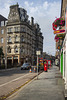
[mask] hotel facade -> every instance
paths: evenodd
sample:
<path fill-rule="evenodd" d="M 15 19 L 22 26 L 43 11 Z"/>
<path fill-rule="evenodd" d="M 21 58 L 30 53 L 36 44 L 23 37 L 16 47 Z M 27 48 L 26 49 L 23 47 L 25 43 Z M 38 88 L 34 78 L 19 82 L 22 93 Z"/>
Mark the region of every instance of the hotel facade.
<path fill-rule="evenodd" d="M 6 41 L 4 43 L 6 44 L 2 46 L 7 48 L 6 49 L 4 53 L 6 55 L 4 56 L 6 61 L 7 66 L 14 66 L 23 64 L 25 62 L 30 62 L 31 64 L 35 64 L 36 60 L 36 50 L 40 50 L 41 51 L 41 55 L 43 55 L 43 36 L 41 30 L 41 29 L 38 23 L 34 23 L 34 19 L 35 18 L 31 17 L 31 22 L 28 18 L 30 17 L 27 15 L 27 11 L 23 8 L 20 8 L 18 4 L 14 5 L 12 5 L 11 4 L 10 9 L 7 21 L 6 28 L 6 32 L 4 33 L 8 33 L 5 36 Z"/>

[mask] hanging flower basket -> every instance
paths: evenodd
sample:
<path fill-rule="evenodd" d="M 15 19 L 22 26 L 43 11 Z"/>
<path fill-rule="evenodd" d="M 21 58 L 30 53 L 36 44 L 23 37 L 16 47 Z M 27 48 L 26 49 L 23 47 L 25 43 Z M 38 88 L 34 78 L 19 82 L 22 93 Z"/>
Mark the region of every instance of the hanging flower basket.
<path fill-rule="evenodd" d="M 65 34 L 57 34 L 54 39 L 56 40 L 54 41 L 58 42 L 59 38 L 61 40 L 63 40 L 65 36 Z"/>
<path fill-rule="evenodd" d="M 59 39 L 59 38 L 60 37 L 55 36 L 55 38 L 54 38 L 57 43 Z"/>
<path fill-rule="evenodd" d="M 59 45 L 57 49 L 61 49 L 61 45 L 60 47 Z"/>
<path fill-rule="evenodd" d="M 58 41 L 59 37 L 55 36 L 55 37 L 55 41 L 57 39 Z"/>
<path fill-rule="evenodd" d="M 57 34 L 57 37 L 59 37 L 59 39 L 64 39 L 65 35 L 66 34 Z"/>
<path fill-rule="evenodd" d="M 65 19 L 61 17 L 62 18 L 58 18 L 53 22 L 52 26 L 54 31 L 55 30 L 57 29 L 57 27 L 61 26 L 65 26 Z"/>

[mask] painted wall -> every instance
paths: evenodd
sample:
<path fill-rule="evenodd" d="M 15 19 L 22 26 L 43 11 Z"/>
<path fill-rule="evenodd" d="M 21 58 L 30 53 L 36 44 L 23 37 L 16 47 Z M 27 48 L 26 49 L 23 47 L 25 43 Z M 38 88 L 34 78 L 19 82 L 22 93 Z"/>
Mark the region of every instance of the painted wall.
<path fill-rule="evenodd" d="M 63 51 L 61 54 L 61 73 L 63 76 Z"/>

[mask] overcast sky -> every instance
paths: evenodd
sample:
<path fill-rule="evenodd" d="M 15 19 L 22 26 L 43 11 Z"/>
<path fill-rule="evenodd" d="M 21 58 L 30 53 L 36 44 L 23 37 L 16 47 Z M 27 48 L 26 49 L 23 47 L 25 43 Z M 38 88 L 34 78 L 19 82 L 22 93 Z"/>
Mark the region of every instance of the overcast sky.
<path fill-rule="evenodd" d="M 34 18 L 35 23 L 37 22 L 39 24 L 44 37 L 44 42 L 43 40 L 44 44 L 43 47 L 43 51 L 53 55 L 55 55 L 55 50 L 56 52 L 55 47 L 55 41 L 54 39 L 55 35 L 53 33 L 52 27 L 52 23 L 56 18 L 57 16 L 57 18 L 60 17 L 61 9 L 61 0 L 0 0 L 0 14 L 6 17 L 7 19 L 8 17 L 9 9 L 10 5 L 13 5 L 17 3 L 18 1 L 19 7 L 25 8 L 27 11 L 28 16 L 29 14 L 29 19 L 32 15 Z"/>

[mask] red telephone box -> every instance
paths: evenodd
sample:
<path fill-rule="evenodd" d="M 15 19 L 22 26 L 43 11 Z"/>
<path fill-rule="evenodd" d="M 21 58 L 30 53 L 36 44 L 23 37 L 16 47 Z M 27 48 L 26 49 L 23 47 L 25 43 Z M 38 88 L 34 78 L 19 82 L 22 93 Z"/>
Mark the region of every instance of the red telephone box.
<path fill-rule="evenodd" d="M 48 60 L 48 68 L 51 68 L 51 60 Z"/>
<path fill-rule="evenodd" d="M 48 72 L 47 71 L 48 65 L 48 61 L 46 60 L 44 60 L 44 71 Z"/>

